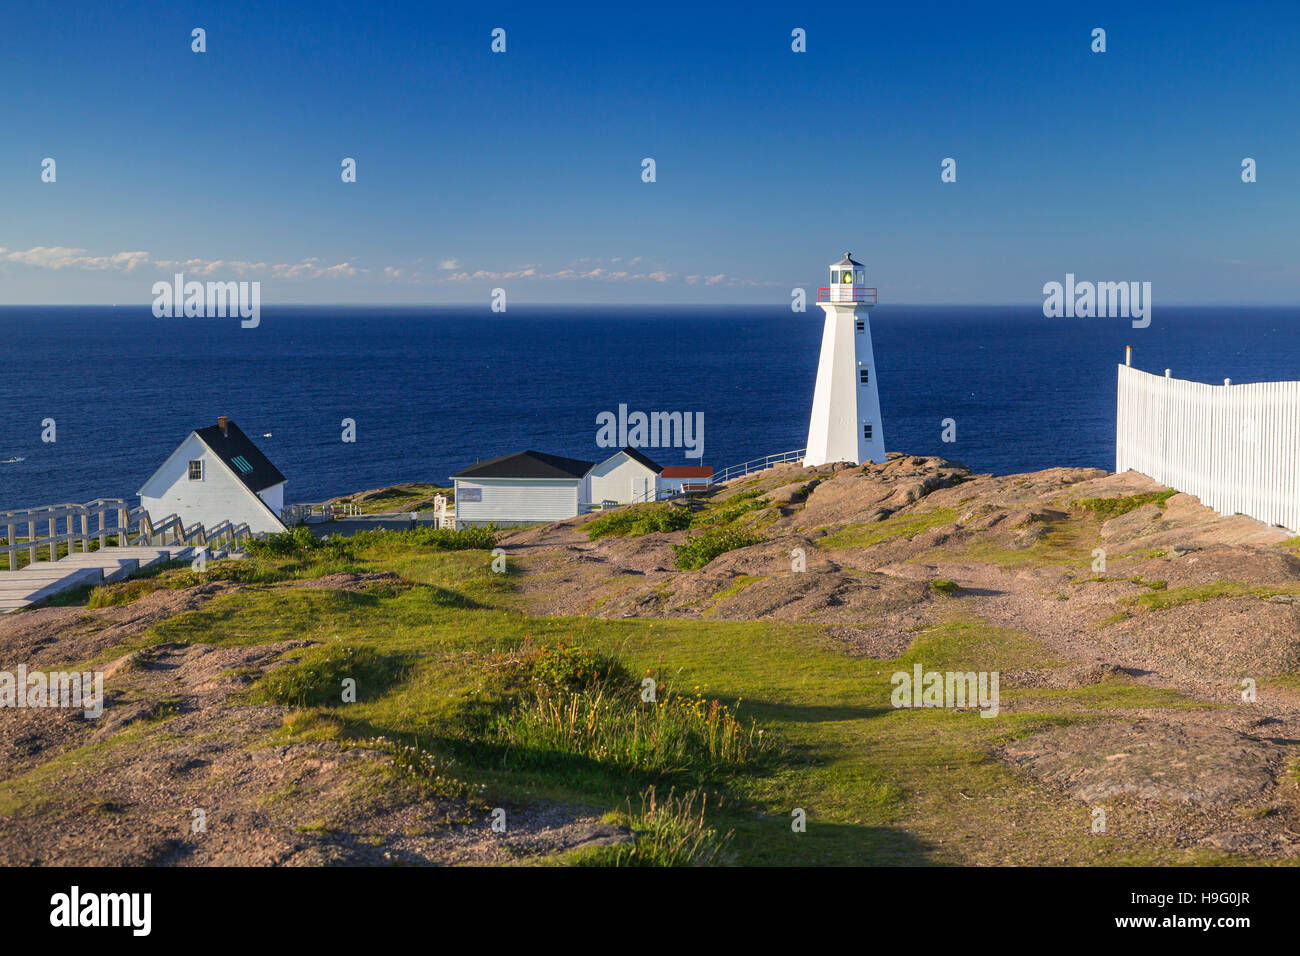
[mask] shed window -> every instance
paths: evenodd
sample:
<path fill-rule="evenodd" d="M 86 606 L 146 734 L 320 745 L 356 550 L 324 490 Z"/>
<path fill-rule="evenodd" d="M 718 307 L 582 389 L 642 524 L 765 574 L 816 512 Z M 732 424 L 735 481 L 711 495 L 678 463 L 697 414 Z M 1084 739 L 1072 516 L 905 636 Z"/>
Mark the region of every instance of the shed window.
<path fill-rule="evenodd" d="M 188 464 L 188 477 L 190 481 L 203 481 L 203 464 L 202 460 L 191 460 Z"/>

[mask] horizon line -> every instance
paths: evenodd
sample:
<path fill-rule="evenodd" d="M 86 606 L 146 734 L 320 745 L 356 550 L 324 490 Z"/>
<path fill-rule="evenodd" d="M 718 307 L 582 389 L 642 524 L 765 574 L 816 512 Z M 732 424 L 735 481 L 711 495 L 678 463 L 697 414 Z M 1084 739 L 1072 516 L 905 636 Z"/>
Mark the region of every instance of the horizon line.
<path fill-rule="evenodd" d="M 516 303 L 510 308 L 551 307 L 584 308 L 650 308 L 669 307 L 692 308 L 719 307 L 788 307 L 788 302 L 711 302 L 689 301 L 655 302 L 615 302 L 611 303 L 562 301 Z M 287 302 L 263 305 L 262 309 L 360 307 L 375 308 L 450 308 L 491 307 L 480 299 L 471 301 L 437 302 L 340 301 L 331 303 L 313 302 Z M 1042 307 L 1043 302 L 936 302 L 899 301 L 873 304 L 872 309 L 895 306 L 939 308 L 1011 308 Z M 17 308 L 151 308 L 152 302 L 130 303 L 84 302 L 72 303 L 0 303 L 0 309 Z M 1216 303 L 1176 301 L 1162 304 L 1162 308 L 1226 308 L 1235 306 L 1249 308 L 1277 308 L 1300 307 L 1300 302 L 1230 302 Z M 493 314 L 508 315 L 508 311 Z M 1086 316 L 1080 318 L 1098 318 L 1098 316 Z"/>

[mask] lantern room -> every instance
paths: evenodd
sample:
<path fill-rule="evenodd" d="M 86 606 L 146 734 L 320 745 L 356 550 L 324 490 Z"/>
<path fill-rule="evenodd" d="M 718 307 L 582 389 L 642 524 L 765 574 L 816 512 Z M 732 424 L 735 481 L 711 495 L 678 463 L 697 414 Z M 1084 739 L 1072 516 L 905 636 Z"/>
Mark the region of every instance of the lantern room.
<path fill-rule="evenodd" d="M 875 290 L 865 287 L 865 269 L 863 265 L 852 258 L 850 253 L 845 253 L 843 259 L 830 265 L 830 284 L 828 288 L 819 290 L 818 301 L 853 303 L 871 305 L 875 305 Z"/>

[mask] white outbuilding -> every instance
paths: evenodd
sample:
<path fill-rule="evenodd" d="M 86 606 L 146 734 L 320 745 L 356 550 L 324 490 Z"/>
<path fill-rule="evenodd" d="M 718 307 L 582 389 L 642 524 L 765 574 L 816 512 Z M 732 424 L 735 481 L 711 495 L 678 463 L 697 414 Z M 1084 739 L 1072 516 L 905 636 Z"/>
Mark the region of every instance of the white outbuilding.
<path fill-rule="evenodd" d="M 543 524 L 574 517 L 588 510 L 592 498 L 590 476 L 594 463 L 527 450 L 477 463 L 451 476 L 454 484 L 456 528 L 477 527 L 493 524 L 503 527 Z"/>
<path fill-rule="evenodd" d="M 216 424 L 192 431 L 137 492 L 142 507 L 156 523 L 175 513 L 187 527 L 197 522 L 210 529 L 226 520 L 235 525 L 246 523 L 252 532 L 279 532 L 287 530 L 280 517 L 284 500 L 285 477 L 231 420 L 222 415 Z"/>
<path fill-rule="evenodd" d="M 676 494 L 707 491 L 711 486 L 713 470 L 710 466 L 668 466 L 661 470 L 658 485 L 661 497 L 670 497 Z"/>
<path fill-rule="evenodd" d="M 658 492 L 658 477 L 664 468 L 633 448 L 626 447 L 595 466 L 590 473 L 591 499 L 593 503 L 613 502 L 617 504 L 627 504 L 656 500 Z"/>

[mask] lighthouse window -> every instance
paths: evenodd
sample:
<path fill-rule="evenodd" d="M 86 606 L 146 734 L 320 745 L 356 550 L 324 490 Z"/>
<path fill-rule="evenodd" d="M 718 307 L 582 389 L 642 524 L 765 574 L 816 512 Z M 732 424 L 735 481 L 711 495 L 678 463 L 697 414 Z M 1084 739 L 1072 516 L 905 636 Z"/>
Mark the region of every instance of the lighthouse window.
<path fill-rule="evenodd" d="M 860 371 L 860 384 L 869 384 L 869 369 L 863 367 Z"/>
<path fill-rule="evenodd" d="M 865 440 L 870 441 L 872 438 L 872 423 L 863 423 L 863 435 Z"/>
<path fill-rule="evenodd" d="M 865 321 L 859 319 L 856 323 L 856 332 L 865 332 Z"/>

